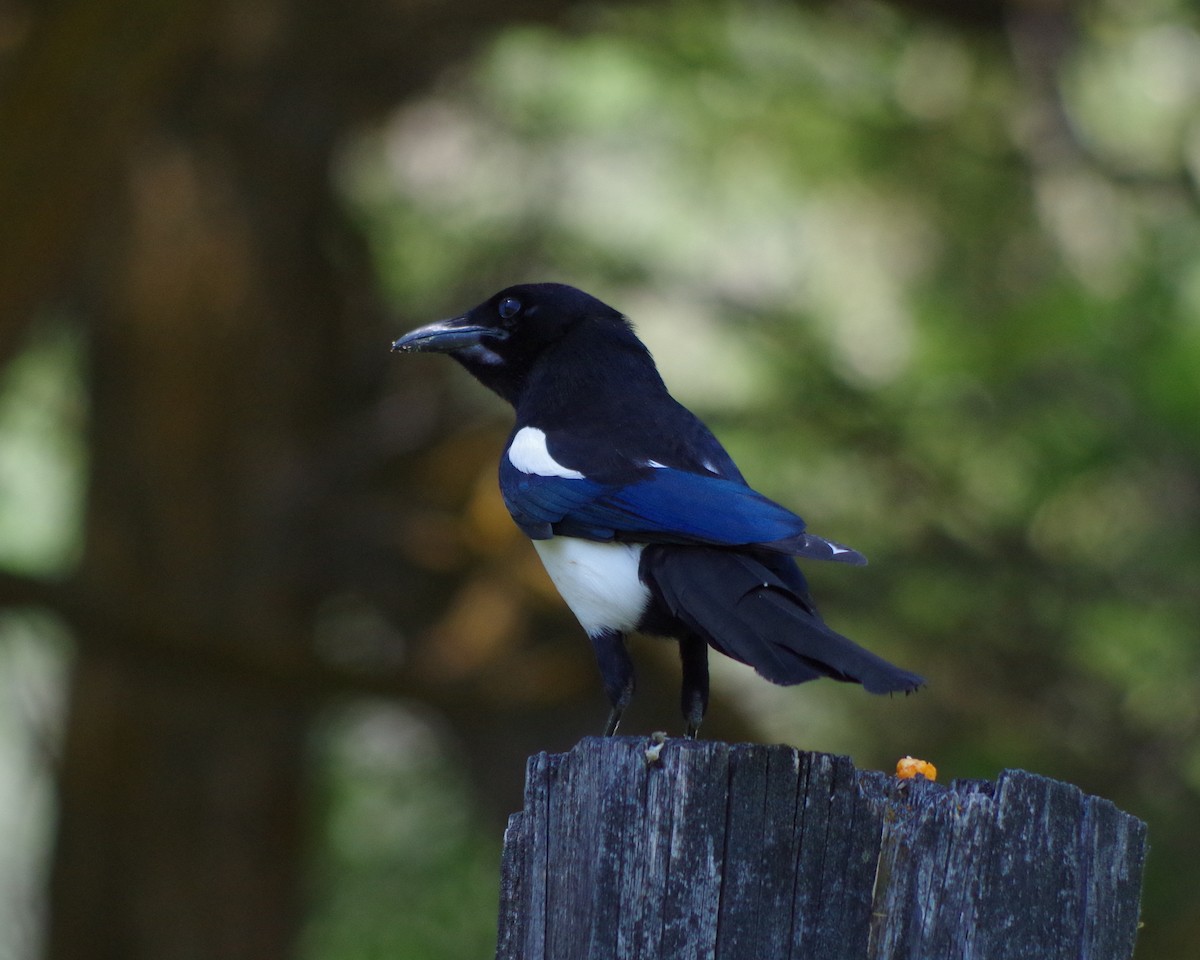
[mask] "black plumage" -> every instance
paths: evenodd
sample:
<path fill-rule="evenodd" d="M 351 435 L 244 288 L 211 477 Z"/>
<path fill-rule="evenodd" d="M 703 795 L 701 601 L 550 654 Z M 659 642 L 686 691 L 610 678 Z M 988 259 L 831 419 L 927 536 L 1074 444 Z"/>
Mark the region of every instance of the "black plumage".
<path fill-rule="evenodd" d="M 649 353 L 620 313 L 578 289 L 559 284 L 524 284 L 505 289 L 462 316 L 416 329 L 393 343 L 395 351 L 445 351 L 514 407 L 517 418 L 500 466 L 500 490 L 515 521 L 533 541 L 551 577 L 591 638 L 612 710 L 606 732 L 613 732 L 633 692 L 634 670 L 624 640 L 632 629 L 677 639 L 683 668 L 682 705 L 689 735 L 699 728 L 708 700 L 707 646 L 749 665 L 773 683 L 794 684 L 824 676 L 861 684 L 871 693 L 908 692 L 922 684 L 922 678 L 885 661 L 829 628 L 818 612 L 794 556 L 865 564 L 857 551 L 809 533 L 800 517 L 751 489 L 727 453 L 704 424 L 670 396 Z"/>

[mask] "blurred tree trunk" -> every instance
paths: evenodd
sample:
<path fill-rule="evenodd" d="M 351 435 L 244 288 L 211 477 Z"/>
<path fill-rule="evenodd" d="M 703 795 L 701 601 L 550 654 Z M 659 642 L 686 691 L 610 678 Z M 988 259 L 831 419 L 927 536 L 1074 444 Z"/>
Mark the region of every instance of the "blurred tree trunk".
<path fill-rule="evenodd" d="M 0 56 L 0 95 L 0 130 L 4 131 L 0 160 L 0 307 L 0 361 L 12 351 L 29 311 L 42 299 L 55 294 L 79 249 L 83 228 L 136 130 L 158 109 L 181 67 L 197 55 L 212 19 L 212 7 L 197 0 L 75 0 L 61 0 L 38 11 L 19 3 L 0 5 Z"/>
<path fill-rule="evenodd" d="M 328 125 L 288 137 L 267 103 L 262 128 L 227 126 L 225 75 L 186 71 L 121 155 L 79 295 L 91 315 L 91 469 L 85 554 L 78 574 L 83 610 L 60 782 L 60 815 L 51 894 L 49 957 L 283 957 L 291 951 L 298 913 L 304 830 L 304 757 L 313 701 L 256 685 L 239 668 L 204 672 L 194 660 L 243 656 L 288 662 L 306 657 L 314 597 L 311 477 L 320 476 L 317 450 L 341 412 L 336 394 L 340 328 L 346 314 L 341 278 L 329 262 Z"/>
<path fill-rule="evenodd" d="M 319 448 L 339 414 L 336 379 L 339 327 L 345 314 L 340 281 L 321 248 L 329 239 L 323 143 L 238 141 L 194 117 L 180 136 L 162 128 L 147 133 L 126 157 L 115 202 L 105 211 L 105 242 L 84 297 L 95 311 L 91 332 L 92 459 L 85 555 L 79 572 L 85 631 L 74 680 L 60 787 L 61 819 L 54 868 L 50 957 L 270 957 L 287 955 L 294 932 L 303 844 L 304 752 L 313 701 L 281 689 L 256 688 L 239 669 L 206 674 L 194 664 L 194 646 L 210 658 L 232 658 L 247 649 L 272 662 L 306 657 L 314 599 L 312 483 L 320 480 Z M 154 660 L 121 654 L 139 637 L 174 656 Z M 173 110 L 212 107 L 191 100 L 169 104 Z"/>

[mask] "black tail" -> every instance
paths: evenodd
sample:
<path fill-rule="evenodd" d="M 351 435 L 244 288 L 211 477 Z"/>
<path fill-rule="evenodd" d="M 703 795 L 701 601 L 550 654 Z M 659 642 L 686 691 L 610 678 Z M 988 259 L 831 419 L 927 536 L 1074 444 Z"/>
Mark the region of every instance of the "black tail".
<path fill-rule="evenodd" d="M 769 681 L 788 686 L 824 676 L 842 681 L 861 683 L 869 693 L 911 692 L 924 683 L 923 678 L 891 664 L 827 627 L 810 599 L 802 574 L 790 558 L 763 556 L 717 548 L 651 544 L 643 551 L 641 574 L 666 610 L 718 651 L 750 666 Z"/>

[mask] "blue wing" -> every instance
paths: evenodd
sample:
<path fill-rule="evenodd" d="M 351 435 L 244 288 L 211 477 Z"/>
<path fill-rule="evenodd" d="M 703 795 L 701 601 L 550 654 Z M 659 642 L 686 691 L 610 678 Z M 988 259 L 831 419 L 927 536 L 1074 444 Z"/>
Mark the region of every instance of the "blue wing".
<path fill-rule="evenodd" d="M 856 563 L 866 562 L 857 552 L 806 533 L 803 519 L 736 480 L 664 467 L 646 468 L 628 483 L 608 484 L 592 480 L 527 474 L 517 470 L 505 456 L 501 461 L 500 488 L 507 507 L 520 528 L 534 540 L 559 535 L 602 541 L 620 540 L 638 542 L 741 546 L 756 545 L 776 552 Z"/>

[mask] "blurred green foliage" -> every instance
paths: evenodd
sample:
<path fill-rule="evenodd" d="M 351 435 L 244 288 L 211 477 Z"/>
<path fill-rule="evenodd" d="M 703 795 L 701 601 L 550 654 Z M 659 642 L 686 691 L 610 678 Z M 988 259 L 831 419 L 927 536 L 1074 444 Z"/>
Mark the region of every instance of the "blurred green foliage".
<path fill-rule="evenodd" d="M 82 535 L 83 484 L 86 451 L 83 433 L 85 403 L 81 376 L 82 352 L 77 334 L 61 323 L 38 324 L 27 347 L 0 372 L 0 566 L 32 573 L 63 574 L 76 557 Z"/>
<path fill-rule="evenodd" d="M 511 281 L 558 278 L 590 290 L 633 316 L 678 396 L 704 414 L 758 487 L 802 511 L 815 529 L 861 547 L 874 561 L 865 572 L 812 571 L 829 620 L 880 653 L 928 675 L 930 688 L 904 704 L 856 697 L 834 684 L 778 691 L 729 666 L 719 675 L 772 738 L 853 754 L 862 765 L 886 765 L 906 751 L 931 757 L 948 776 L 994 776 L 1002 767 L 1023 767 L 1079 783 L 1150 820 L 1154 852 L 1147 885 L 1142 955 L 1182 958 L 1196 937 L 1200 850 L 1200 439 L 1200 37 L 1193 8 L 1166 0 L 1136 5 L 1115 0 L 1087 5 L 1076 31 L 1042 47 L 1018 25 L 1010 39 L 974 36 L 868 5 L 684 4 L 599 12 L 570 36 L 530 27 L 507 30 L 475 66 L 350 149 L 341 175 L 349 200 L 372 240 L 384 283 L 412 323 L 463 308 Z"/>
<path fill-rule="evenodd" d="M 432 957 L 485 957 L 494 952 L 500 842 L 477 822 L 469 788 L 432 723 L 387 703 L 357 703 L 331 709 L 316 748 L 316 768 L 321 771 L 317 794 L 323 801 L 319 816 L 325 843 L 311 895 L 311 911 L 301 955 L 342 960 L 389 960 Z"/>

